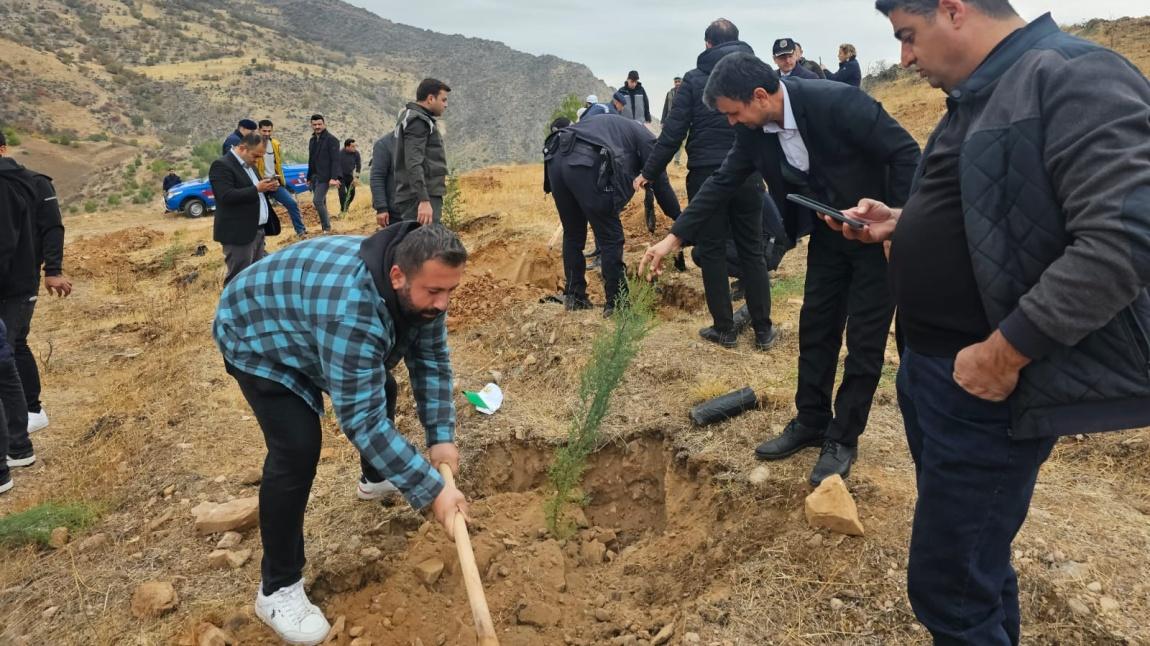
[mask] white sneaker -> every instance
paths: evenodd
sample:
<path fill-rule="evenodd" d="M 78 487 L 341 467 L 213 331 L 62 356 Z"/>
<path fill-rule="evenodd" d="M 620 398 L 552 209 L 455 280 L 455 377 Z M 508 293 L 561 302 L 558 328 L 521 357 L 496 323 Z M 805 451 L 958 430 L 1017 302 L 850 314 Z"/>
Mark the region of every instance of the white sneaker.
<path fill-rule="evenodd" d="M 386 480 L 379 483 L 374 483 L 361 476 L 357 486 L 357 497 L 361 500 L 369 501 L 382 499 L 396 495 L 400 495 L 398 488 Z"/>
<path fill-rule="evenodd" d="M 36 457 L 34 453 L 31 453 L 26 456 L 20 457 L 7 456 L 6 461 L 8 467 L 25 467 L 32 466 L 36 461 Z"/>
<path fill-rule="evenodd" d="M 0 482 L 0 494 L 5 493 L 13 488 L 14 483 L 10 476 L 8 476 Z"/>
<path fill-rule="evenodd" d="M 49 426 L 49 421 L 48 417 L 43 409 L 38 413 L 28 412 L 28 424 L 27 429 L 28 433 L 39 431 Z"/>
<path fill-rule="evenodd" d="M 255 605 L 255 614 L 266 624 L 275 631 L 280 638 L 289 644 L 301 646 L 314 646 L 322 643 L 328 635 L 331 628 L 322 611 L 308 600 L 302 579 L 294 584 L 280 589 L 267 596 L 263 595 L 261 582 Z"/>

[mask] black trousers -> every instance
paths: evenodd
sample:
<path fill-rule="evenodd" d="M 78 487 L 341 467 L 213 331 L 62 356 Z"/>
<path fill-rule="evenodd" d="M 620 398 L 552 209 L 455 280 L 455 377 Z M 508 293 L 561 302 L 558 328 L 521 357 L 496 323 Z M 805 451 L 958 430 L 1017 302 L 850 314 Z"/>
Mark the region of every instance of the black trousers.
<path fill-rule="evenodd" d="M 747 304 L 754 329 L 765 332 L 771 328 L 771 301 L 769 276 L 763 249 L 763 234 L 762 213 L 764 192 L 760 180 L 755 176 L 733 193 L 724 211 L 710 214 L 698 240 L 694 241 L 696 249 L 693 256 L 701 268 L 707 305 L 716 329 L 729 331 L 733 326 L 733 319 L 727 263 L 727 242 L 733 242 L 745 291 Z M 718 168 L 697 168 L 689 170 L 686 182 L 689 201 Z"/>
<path fill-rule="evenodd" d="M 593 166 L 571 165 L 559 158 L 546 165 L 552 193 L 563 228 L 563 260 L 565 280 L 565 295 L 585 299 L 587 294 L 586 263 L 583 252 L 586 245 L 587 229 L 589 223 L 601 256 L 601 265 L 607 306 L 613 306 L 625 281 L 625 266 L 623 262 L 624 232 L 619 216 L 612 203 L 611 195 L 598 190 L 596 170 Z"/>
<path fill-rule="evenodd" d="M 0 318 L 7 328 L 7 340 L 15 355 L 16 365 L 23 388 L 24 397 L 26 402 L 26 412 L 41 413 L 41 382 L 36 360 L 28 344 L 28 337 L 36 303 L 35 296 L 22 296 L 0 300 Z"/>
<path fill-rule="evenodd" d="M 353 201 L 356 193 L 356 187 L 353 185 L 354 175 L 347 175 L 340 178 L 340 184 L 337 190 L 340 203 L 340 211 L 344 213 Z"/>
<path fill-rule="evenodd" d="M 5 359 L 0 359 L 0 481 L 10 473 L 5 456 L 23 456 L 32 450 L 32 444 L 27 431 L 28 419 L 28 412 L 16 361 L 10 356 Z M 5 340 L 0 340 L 0 344 L 4 344 Z M 1 348 L 0 355 L 5 354 Z"/>
<path fill-rule="evenodd" d="M 800 314 L 798 386 L 795 399 L 799 422 L 805 426 L 828 428 L 827 437 L 853 446 L 865 428 L 872 402 L 881 374 L 887 338 L 893 314 L 893 306 L 887 282 L 887 264 L 882 245 L 870 245 L 848 240 L 826 226 L 815 226 L 810 238 L 804 299 Z M 834 412 L 832 416 L 832 393 L 845 328 L 847 353 L 842 381 L 834 400 Z"/>
<path fill-rule="evenodd" d="M 304 400 L 280 383 L 250 374 L 228 365 L 227 370 L 235 379 L 261 427 L 267 449 L 259 495 L 261 540 L 264 550 L 261 566 L 263 593 L 267 595 L 300 580 L 306 562 L 303 531 L 304 515 L 319 458 L 322 442 L 322 432 L 319 416 Z M 388 417 L 394 420 L 396 384 L 389 373 L 386 386 L 388 398 Z M 385 478 L 361 458 L 361 468 L 370 481 L 380 482 Z"/>

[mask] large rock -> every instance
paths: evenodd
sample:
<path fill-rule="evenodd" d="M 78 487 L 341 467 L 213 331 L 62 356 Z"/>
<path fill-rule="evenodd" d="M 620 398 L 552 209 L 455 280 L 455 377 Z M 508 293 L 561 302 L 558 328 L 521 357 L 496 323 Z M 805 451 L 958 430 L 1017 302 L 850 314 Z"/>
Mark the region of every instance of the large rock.
<path fill-rule="evenodd" d="M 824 480 L 815 491 L 806 498 L 805 509 L 807 521 L 812 527 L 823 528 L 839 533 L 854 536 L 863 536 L 864 529 L 859 519 L 856 505 L 853 499 L 840 476 L 834 475 Z"/>
<path fill-rule="evenodd" d="M 558 623 L 561 617 L 560 610 L 549 604 L 539 601 L 528 601 L 524 606 L 520 608 L 517 614 L 517 620 L 519 624 L 533 626 L 541 628 L 546 628 L 554 626 Z"/>
<path fill-rule="evenodd" d="M 221 504 L 205 502 L 198 505 L 192 509 L 197 533 L 202 535 L 246 529 L 257 526 L 259 519 L 259 500 L 257 496 L 240 498 Z"/>
<path fill-rule="evenodd" d="M 597 540 L 592 540 L 583 544 L 580 549 L 580 560 L 586 565 L 598 565 L 604 562 L 606 551 L 606 546 Z"/>
<path fill-rule="evenodd" d="M 414 571 L 418 579 L 427 586 L 432 586 L 438 581 L 444 569 L 445 565 L 443 560 L 439 558 L 431 558 L 422 562 L 415 566 Z"/>
<path fill-rule="evenodd" d="M 133 615 L 138 618 L 144 618 L 157 617 L 175 609 L 178 604 L 179 600 L 173 585 L 169 582 L 152 581 L 141 584 L 134 591 L 131 602 L 131 610 Z"/>

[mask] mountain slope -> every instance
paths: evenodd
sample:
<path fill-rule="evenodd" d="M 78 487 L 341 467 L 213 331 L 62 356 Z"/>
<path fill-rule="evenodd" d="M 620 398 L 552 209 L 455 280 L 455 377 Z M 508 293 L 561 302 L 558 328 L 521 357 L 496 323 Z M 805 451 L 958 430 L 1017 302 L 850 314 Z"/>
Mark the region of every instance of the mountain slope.
<path fill-rule="evenodd" d="M 440 77 L 454 88 L 444 124 L 451 164 L 460 168 L 535 160 L 546 120 L 565 94 L 606 93 L 607 87 L 584 66 L 549 56 L 532 56 L 491 41 L 446 35 L 401 25 L 336 0 L 297 1 L 149 0 L 53 0 L 38 2 L 0 1 L 0 17 L 7 26 L 0 38 L 0 91 L 19 100 L 0 102 L 0 121 L 27 131 L 162 142 L 162 155 L 174 156 L 190 144 L 223 138 L 240 117 L 272 118 L 293 154 L 305 154 L 309 114 L 324 113 L 334 134 L 368 143 L 393 127 L 396 113 L 413 97 L 415 87 L 424 76 Z"/>

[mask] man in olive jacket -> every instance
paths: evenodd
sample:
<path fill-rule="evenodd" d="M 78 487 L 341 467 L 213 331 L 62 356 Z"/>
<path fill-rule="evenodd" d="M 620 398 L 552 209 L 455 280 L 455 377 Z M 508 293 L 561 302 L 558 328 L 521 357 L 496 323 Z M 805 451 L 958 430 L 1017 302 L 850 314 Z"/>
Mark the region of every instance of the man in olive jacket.
<path fill-rule="evenodd" d="M 395 199 L 389 220 L 417 220 L 422 224 L 441 221 L 443 198 L 446 193 L 447 162 L 444 144 L 437 122 L 447 108 L 448 96 L 451 90 L 444 82 L 429 78 L 423 80 L 417 88 L 416 101 L 408 104 L 401 114 L 396 127 Z"/>

